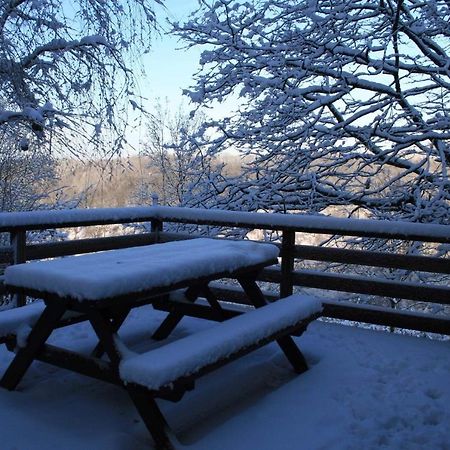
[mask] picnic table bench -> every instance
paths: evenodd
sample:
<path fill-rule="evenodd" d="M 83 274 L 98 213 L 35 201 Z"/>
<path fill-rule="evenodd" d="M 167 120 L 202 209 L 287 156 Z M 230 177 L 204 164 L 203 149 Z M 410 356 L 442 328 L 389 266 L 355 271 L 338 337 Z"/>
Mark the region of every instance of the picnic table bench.
<path fill-rule="evenodd" d="M 294 296 L 268 304 L 255 280 L 260 269 L 277 262 L 278 250 L 276 246 L 245 241 L 231 241 L 207 239 L 195 239 L 90 254 L 10 266 L 5 270 L 5 284 L 11 292 L 20 293 L 43 300 L 17 309 L 0 312 L 0 343 L 6 343 L 16 354 L 0 381 L 0 385 L 11 390 L 16 387 L 34 360 L 39 360 L 118 385 L 126 389 L 152 436 L 158 449 L 173 449 L 176 441 L 155 400 L 159 397 L 175 401 L 180 400 L 185 392 L 192 389 L 197 378 L 272 341 L 277 342 L 297 373 L 307 370 L 306 360 L 290 335 L 303 332 L 310 322 L 320 315 L 321 305 L 315 298 Z M 208 313 L 201 316 L 223 323 L 141 354 L 127 354 L 118 332 L 131 309 L 146 304 L 165 302 L 171 305 L 169 314 L 153 334 L 154 339 L 164 339 L 170 334 L 184 315 L 197 315 L 193 304 L 200 296 L 206 299 Z M 89 321 L 98 339 L 98 343 L 89 357 L 45 342 L 53 330 L 83 320 Z M 255 310 L 240 314 L 225 308 L 217 300 L 208 286 L 209 282 L 223 278 L 234 278 L 241 284 Z M 171 299 L 170 293 L 179 289 L 184 289 L 185 302 Z"/>

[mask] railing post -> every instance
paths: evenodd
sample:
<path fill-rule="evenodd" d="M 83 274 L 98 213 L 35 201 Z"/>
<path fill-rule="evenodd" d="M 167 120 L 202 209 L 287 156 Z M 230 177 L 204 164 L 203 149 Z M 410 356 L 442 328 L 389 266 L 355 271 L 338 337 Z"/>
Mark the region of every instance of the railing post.
<path fill-rule="evenodd" d="M 293 294 L 293 284 L 294 258 L 295 235 L 295 231 L 284 230 L 282 235 L 281 256 L 281 275 L 282 277 L 280 285 L 280 298 L 286 297 Z"/>
<path fill-rule="evenodd" d="M 154 241 L 157 243 L 159 240 L 159 233 L 162 231 L 163 227 L 163 223 L 161 220 L 157 219 L 152 219 L 151 222 L 151 232 L 154 233 L 155 237 Z M 157 206 L 159 205 L 159 201 L 157 193 L 153 193 L 152 196 L 152 206 Z"/>
<path fill-rule="evenodd" d="M 10 233 L 10 240 L 13 254 L 12 261 L 13 264 L 18 264 L 26 262 L 26 232 L 24 229 L 19 231 L 15 231 Z M 12 297 L 17 307 L 18 306 L 24 306 L 26 303 L 26 296 L 22 294 L 16 294 Z"/>

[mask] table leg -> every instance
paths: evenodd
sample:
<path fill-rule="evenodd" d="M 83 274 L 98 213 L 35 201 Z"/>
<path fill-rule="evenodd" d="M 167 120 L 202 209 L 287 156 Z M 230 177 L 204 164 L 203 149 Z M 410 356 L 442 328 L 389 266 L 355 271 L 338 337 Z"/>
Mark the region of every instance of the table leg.
<path fill-rule="evenodd" d="M 111 326 L 113 333 L 117 333 L 120 328 L 130 312 L 132 308 L 121 309 L 121 310 L 117 312 L 113 312 L 110 314 L 111 320 Z M 100 341 L 96 346 L 91 353 L 91 357 L 100 358 L 105 352 L 104 347 Z"/>
<path fill-rule="evenodd" d="M 283 352 L 297 373 L 302 373 L 309 369 L 304 356 L 294 341 L 291 336 L 285 336 L 277 340 L 277 342 Z M 240 277 L 238 280 L 252 304 L 257 308 L 265 306 L 268 303 L 254 278 L 246 277 Z"/>
<path fill-rule="evenodd" d="M 217 313 L 222 315 L 224 321 L 226 317 L 220 304 L 216 297 L 207 284 L 192 286 L 185 291 L 185 296 L 189 302 L 193 303 L 201 296 L 205 297 L 211 308 Z M 168 337 L 184 316 L 186 314 L 176 311 L 171 311 L 153 334 L 151 339 L 158 340 L 162 340 Z"/>
<path fill-rule="evenodd" d="M 28 336 L 26 345 L 18 350 L 16 355 L 4 374 L 0 382 L 0 386 L 10 390 L 14 390 L 23 377 L 29 367 L 35 358 L 37 354 L 59 322 L 67 308 L 63 301 L 56 303 L 48 304 Z"/>
<path fill-rule="evenodd" d="M 239 277 L 237 280 L 243 289 L 245 293 L 250 301 L 256 308 L 264 306 L 268 303 L 264 295 L 255 281 L 254 277 Z"/>
<path fill-rule="evenodd" d="M 219 313 L 223 313 L 223 309 L 218 300 L 216 296 L 211 290 L 208 285 L 205 285 L 202 289 L 202 294 L 206 299 L 212 309 Z"/>
<path fill-rule="evenodd" d="M 184 316 L 184 314 L 176 311 L 171 311 L 166 317 L 161 324 L 153 334 L 151 339 L 158 340 L 162 340 L 167 338 L 175 328 Z M 193 303 L 198 297 L 200 293 L 201 287 L 199 286 L 192 286 L 186 290 L 184 294 L 188 301 Z"/>
<path fill-rule="evenodd" d="M 110 317 L 108 315 L 105 311 L 101 311 L 93 308 L 87 311 L 88 318 L 99 340 L 102 349 L 108 356 L 111 362 L 114 371 L 117 372 L 121 358 L 121 354 L 116 344 L 115 339 L 116 331 Z"/>

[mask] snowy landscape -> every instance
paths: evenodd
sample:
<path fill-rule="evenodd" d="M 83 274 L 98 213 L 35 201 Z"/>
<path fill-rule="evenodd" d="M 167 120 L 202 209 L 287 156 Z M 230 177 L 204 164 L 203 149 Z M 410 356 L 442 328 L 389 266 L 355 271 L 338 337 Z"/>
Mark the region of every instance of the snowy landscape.
<path fill-rule="evenodd" d="M 186 395 L 176 404 L 159 398 L 157 403 L 179 441 L 176 449 L 209 450 L 450 450 L 450 0 L 124 0 L 0 0 L 0 385 L 0 450 L 118 450 L 163 449 L 156 430 L 166 430 L 156 407 L 149 417 L 143 410 L 155 394 Z M 34 361 L 17 388 L 15 381 L 30 354 L 55 365 Z M 304 354 L 309 370 L 299 374 L 306 366 L 289 337 L 308 322 L 307 331 L 293 338 Z M 170 311 L 166 332 L 159 327 L 165 316 Z M 19 364 L 10 366 L 16 352 Z"/>

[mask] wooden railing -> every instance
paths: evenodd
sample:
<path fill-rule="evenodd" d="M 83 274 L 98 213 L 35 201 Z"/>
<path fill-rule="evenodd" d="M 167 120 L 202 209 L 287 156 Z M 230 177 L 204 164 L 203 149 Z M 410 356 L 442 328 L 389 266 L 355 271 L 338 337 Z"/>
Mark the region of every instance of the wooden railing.
<path fill-rule="evenodd" d="M 179 223 L 203 226 L 246 229 L 260 229 L 279 232 L 281 253 L 280 265 L 261 272 L 260 281 L 279 284 L 279 292 L 268 293 L 273 298 L 290 295 L 295 287 L 312 288 L 432 303 L 448 308 L 450 304 L 450 288 L 447 282 L 437 284 L 426 282 L 414 283 L 368 277 L 353 274 L 295 268 L 299 261 L 314 261 L 359 266 L 367 266 L 437 274 L 442 275 L 443 279 L 450 274 L 450 261 L 447 257 L 421 256 L 296 244 L 296 233 L 316 234 L 425 242 L 440 244 L 450 244 L 450 227 L 441 225 L 417 224 L 401 222 L 396 223 L 370 220 L 345 219 L 317 216 L 252 213 L 165 207 L 152 207 L 101 209 L 20 213 L 5 213 L 0 215 L 0 232 L 9 233 L 11 245 L 0 249 L 0 263 L 13 264 L 31 260 L 141 245 L 178 239 L 195 238 L 195 234 L 186 235 L 164 231 L 164 223 Z M 418 313 L 340 301 L 324 301 L 324 313 L 327 317 L 450 335 L 450 316 Z M 147 233 L 36 244 L 26 243 L 27 231 L 100 225 L 138 223 L 149 222 L 151 231 Z M 224 285 L 217 285 L 213 288 L 220 299 L 239 303 L 245 302 L 244 293 Z"/>

